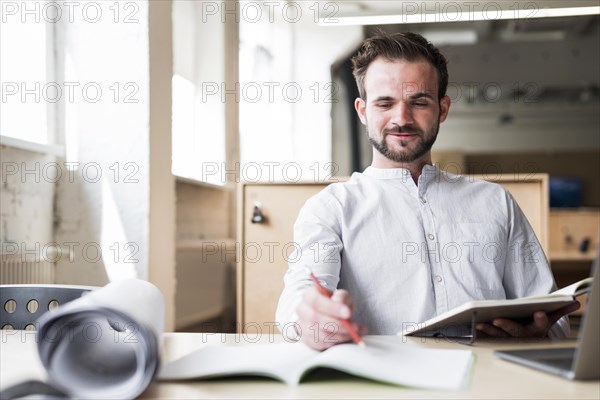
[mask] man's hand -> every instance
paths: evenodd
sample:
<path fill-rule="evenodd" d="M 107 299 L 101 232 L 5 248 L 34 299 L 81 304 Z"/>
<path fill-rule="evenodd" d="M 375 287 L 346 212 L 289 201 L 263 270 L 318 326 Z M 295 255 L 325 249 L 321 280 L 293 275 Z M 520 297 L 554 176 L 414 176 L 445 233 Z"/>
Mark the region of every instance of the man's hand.
<path fill-rule="evenodd" d="M 316 287 L 310 287 L 305 290 L 302 301 L 297 308 L 297 313 L 299 317 L 297 323 L 299 327 L 300 340 L 307 345 L 317 350 L 324 350 L 336 344 L 352 341 L 352 338 L 341 322 L 342 319 L 350 319 L 352 315 L 352 302 L 350 294 L 344 290 L 336 290 L 330 298 L 319 293 Z M 366 325 L 350 322 L 361 336 L 367 333 Z"/>
<path fill-rule="evenodd" d="M 552 326 L 563 316 L 577 310 L 580 306 L 579 302 L 566 306 L 549 314 L 542 311 L 538 311 L 533 314 L 533 321 L 528 324 L 520 324 L 509 319 L 499 318 L 493 320 L 491 324 L 485 323 L 479 323 L 476 325 L 477 333 L 484 337 L 519 337 L 526 338 L 545 337 Z"/>

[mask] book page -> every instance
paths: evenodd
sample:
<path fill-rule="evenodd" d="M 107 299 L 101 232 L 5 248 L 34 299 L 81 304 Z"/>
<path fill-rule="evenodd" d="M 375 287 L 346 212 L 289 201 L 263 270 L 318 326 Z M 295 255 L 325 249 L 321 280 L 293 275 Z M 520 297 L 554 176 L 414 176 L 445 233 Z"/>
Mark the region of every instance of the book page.
<path fill-rule="evenodd" d="M 472 321 L 479 322 L 488 322 L 496 318 L 506 318 L 515 320 L 523 323 L 531 320 L 534 312 L 541 311 L 548 313 L 555 311 L 574 302 L 576 297 L 591 290 L 593 278 L 587 278 L 549 294 L 502 300 L 480 300 L 468 302 L 456 308 L 418 324 L 411 324 L 397 334 L 402 335 L 409 335 L 422 334 L 428 332 L 441 333 L 445 336 L 463 336 L 468 334 Z M 450 327 L 450 332 L 446 331 Z"/>
<path fill-rule="evenodd" d="M 568 295 L 577 296 L 587 292 L 591 291 L 592 284 L 594 279 L 590 277 L 572 284 L 561 289 L 550 293 L 553 295 Z"/>
<path fill-rule="evenodd" d="M 311 371 L 320 367 L 330 368 L 358 376 L 382 382 L 407 386 L 438 389 L 460 389 L 467 383 L 473 355 L 467 350 L 441 350 L 421 348 L 405 343 L 392 344 L 372 338 L 364 338 L 368 347 L 362 348 L 354 344 L 340 344 L 322 352 L 315 351 L 301 343 L 233 346 L 208 346 L 163 366 L 159 373 L 159 380 L 175 380 L 218 377 L 239 375 L 264 376 L 280 380 L 289 384 L 297 384 Z"/>
<path fill-rule="evenodd" d="M 564 296 L 575 297 L 590 291 L 593 283 L 593 278 L 590 277 L 579 281 L 560 289 L 545 295 L 538 295 L 528 296 L 521 299 L 525 300 L 530 299 L 534 300 L 535 299 L 550 298 Z"/>
<path fill-rule="evenodd" d="M 470 335 L 472 322 L 489 322 L 496 318 L 505 318 L 524 323 L 531 320 L 535 311 L 553 312 L 574 302 L 573 296 L 559 295 L 551 296 L 547 295 L 535 298 L 524 298 L 504 300 L 486 300 L 469 302 L 464 305 L 421 323 L 407 324 L 404 330 L 397 334 L 408 336 L 430 332 L 436 335 L 451 337 L 461 337 Z"/>
<path fill-rule="evenodd" d="M 300 343 L 276 343 L 278 344 L 231 346 L 207 346 L 161 367 L 159 374 L 159 379 L 174 380 L 242 375 L 264 376 L 280 380 L 293 385 L 298 366 L 303 364 L 320 353 Z"/>
<path fill-rule="evenodd" d="M 468 381 L 473 360 L 472 351 L 464 350 L 432 349 L 415 346 L 409 343 L 396 343 L 384 342 L 375 338 L 364 338 L 367 348 L 362 348 L 353 344 L 344 344 L 335 346 L 319 354 L 301 367 L 302 375 L 298 376 L 298 381 L 310 370 L 319 367 L 327 367 L 382 382 L 406 386 L 434 389 L 451 390 L 457 390 L 463 388 Z"/>

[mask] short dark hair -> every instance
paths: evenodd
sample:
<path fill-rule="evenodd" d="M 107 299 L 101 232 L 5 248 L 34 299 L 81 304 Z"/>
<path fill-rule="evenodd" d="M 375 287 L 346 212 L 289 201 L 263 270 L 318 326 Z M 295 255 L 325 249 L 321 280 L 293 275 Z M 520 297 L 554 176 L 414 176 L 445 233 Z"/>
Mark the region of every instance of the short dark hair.
<path fill-rule="evenodd" d="M 374 36 L 365 39 L 358 53 L 352 58 L 353 72 L 358 88 L 360 96 L 363 100 L 366 100 L 366 93 L 364 83 L 367 70 L 370 64 L 378 57 L 383 57 L 390 61 L 403 59 L 409 61 L 414 61 L 422 58 L 429 62 L 437 70 L 438 76 L 438 100 L 441 100 L 446 94 L 448 82 L 447 60 L 434 45 L 422 36 L 418 34 L 409 32 L 389 34 L 381 31 Z"/>

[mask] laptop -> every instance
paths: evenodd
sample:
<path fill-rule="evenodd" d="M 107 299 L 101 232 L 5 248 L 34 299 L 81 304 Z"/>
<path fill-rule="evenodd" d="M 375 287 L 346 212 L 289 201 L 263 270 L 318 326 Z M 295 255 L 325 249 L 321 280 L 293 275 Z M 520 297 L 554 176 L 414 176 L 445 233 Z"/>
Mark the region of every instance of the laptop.
<path fill-rule="evenodd" d="M 592 275 L 594 279 L 591 292 L 589 293 L 586 308 L 583 319 L 582 329 L 580 330 L 576 348 L 557 348 L 497 351 L 493 354 L 505 360 L 564 377 L 571 380 L 591 380 L 600 379 L 600 346 L 598 339 L 600 331 L 600 248 L 592 266 Z"/>

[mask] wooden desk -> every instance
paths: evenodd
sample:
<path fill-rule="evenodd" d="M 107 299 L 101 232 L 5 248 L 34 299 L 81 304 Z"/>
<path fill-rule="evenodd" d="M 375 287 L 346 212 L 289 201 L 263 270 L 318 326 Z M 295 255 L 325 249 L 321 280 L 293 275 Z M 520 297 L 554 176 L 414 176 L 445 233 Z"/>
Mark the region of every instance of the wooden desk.
<path fill-rule="evenodd" d="M 167 398 L 171 399 L 230 398 L 441 398 L 483 398 L 596 399 L 600 398 L 600 381 L 575 382 L 500 360 L 493 355 L 493 350 L 523 347 L 559 347 L 572 346 L 574 341 L 558 342 L 538 341 L 525 344 L 512 341 L 496 341 L 479 342 L 472 347 L 442 339 L 403 338 L 394 336 L 387 336 L 380 339 L 401 342 L 405 342 L 407 346 L 424 346 L 428 347 L 470 349 L 475 353 L 475 359 L 471 381 L 466 390 L 452 392 L 432 391 L 392 386 L 344 375 L 336 375 L 334 380 L 317 376 L 295 388 L 276 381 L 259 378 L 230 378 L 210 381 L 166 382 L 154 382 L 141 396 L 145 399 Z M 2 341 L 0 345 L 0 389 L 27 379 L 43 379 L 45 375 L 37 357 L 34 335 L 30 332 L 20 331 L 10 332 L 2 331 Z M 245 345 L 253 343 L 282 342 L 282 337 L 278 335 L 263 335 L 259 338 L 251 335 L 188 333 L 166 333 L 163 342 L 163 361 L 170 361 L 209 344 Z"/>

